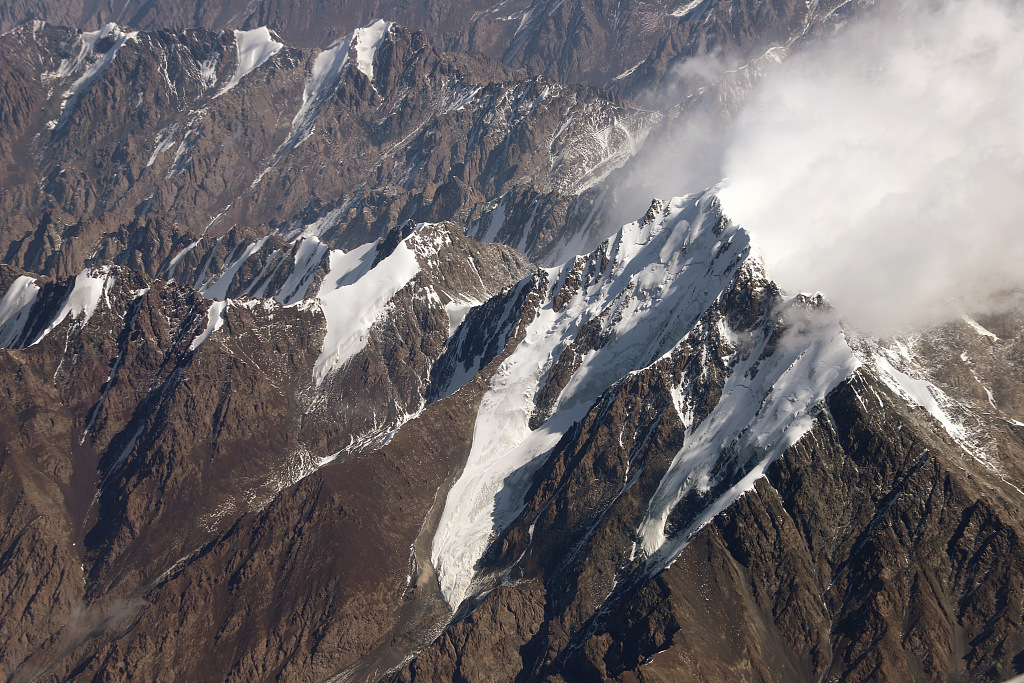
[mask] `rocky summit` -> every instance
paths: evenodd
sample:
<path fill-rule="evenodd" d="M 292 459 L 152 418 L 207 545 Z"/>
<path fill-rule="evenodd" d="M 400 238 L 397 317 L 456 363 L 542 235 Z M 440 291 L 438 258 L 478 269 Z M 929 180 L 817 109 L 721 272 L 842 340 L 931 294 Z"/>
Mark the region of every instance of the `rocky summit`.
<path fill-rule="evenodd" d="M 0 7 L 0 536 L 0 678 L 12 681 L 859 681 L 1006 681 L 1024 673 L 1024 298 L 1010 286 L 998 304 L 967 301 L 958 315 L 881 337 L 856 329 L 825 295 L 782 289 L 756 230 L 733 219 L 721 183 L 649 196 L 699 160 L 675 145 L 699 120 L 725 131 L 761 81 L 798 56 L 822 48 L 873 7 L 855 2 L 515 2 L 145 2 L 13 0 Z"/>

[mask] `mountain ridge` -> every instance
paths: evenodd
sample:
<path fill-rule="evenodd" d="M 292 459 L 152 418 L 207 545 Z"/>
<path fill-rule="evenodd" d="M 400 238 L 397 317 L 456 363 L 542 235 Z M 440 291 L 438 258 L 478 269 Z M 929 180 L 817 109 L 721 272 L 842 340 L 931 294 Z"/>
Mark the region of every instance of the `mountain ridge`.
<path fill-rule="evenodd" d="M 0 35 L 0 597 L 0 676 L 15 681 L 162 679 L 389 681 L 829 681 L 838 680 L 1001 681 L 1024 671 L 1024 383 L 1024 308 L 1017 293 L 925 329 L 882 337 L 856 330 L 822 294 L 783 291 L 757 247 L 758 233 L 732 221 L 716 186 L 675 197 L 716 164 L 711 144 L 682 154 L 677 137 L 721 134 L 761 78 L 865 8 L 859 3 L 506 3 L 496 8 L 450 3 L 378 7 L 343 32 L 332 11 L 371 6 L 273 3 L 114 7 L 101 1 L 63 7 L 77 25 L 127 11 L 156 22 L 169 11 L 224 28 L 150 29 L 103 21 L 84 32 L 35 21 Z M 299 46 L 266 24 L 301 20 L 308 7 L 322 8 L 318 29 L 341 31 L 322 49 Z M 0 26 L 18 11 L 47 11 L 48 0 L 19 0 L 0 9 Z"/>
<path fill-rule="evenodd" d="M 385 336 L 358 352 L 354 359 L 329 372 L 319 383 L 313 370 L 318 343 L 295 335 L 302 327 L 294 327 L 309 316 L 320 317 L 315 298 L 284 306 L 269 297 L 264 299 L 244 299 L 218 306 L 219 300 L 205 300 L 190 287 L 145 282 L 124 269 L 95 271 L 75 284 L 39 300 L 43 309 L 60 318 L 60 310 L 70 309 L 65 317 L 37 344 L 22 351 L 2 351 L 7 363 L 20 364 L 28 372 L 85 374 L 71 386 L 83 382 L 102 389 L 97 399 L 68 403 L 68 399 L 57 399 L 74 416 L 65 429 L 80 431 L 82 443 L 110 443 L 99 462 L 98 517 L 91 530 L 77 542 L 89 549 L 85 557 L 90 567 L 80 588 L 70 589 L 71 595 L 83 595 L 92 609 L 53 631 L 51 646 L 37 641 L 18 675 L 47 661 L 49 676 L 63 677 L 75 667 L 74 661 L 89 667 L 123 666 L 125 656 L 145 666 L 172 667 L 184 676 L 186 670 L 151 648 L 144 635 L 152 629 L 163 630 L 158 617 L 180 613 L 181 617 L 221 605 L 215 609 L 224 616 L 218 634 L 184 631 L 182 638 L 262 638 L 262 632 L 238 631 L 232 619 L 231 585 L 247 586 L 246 591 L 257 590 L 267 572 L 281 572 L 282 587 L 298 579 L 256 558 L 266 556 L 269 560 L 287 548 L 271 538 L 289 539 L 285 530 L 295 524 L 312 524 L 310 539 L 338 533 L 336 524 L 352 518 L 346 509 L 356 500 L 364 500 L 364 516 L 378 504 L 358 493 L 354 482 L 364 481 L 360 472 L 374 472 L 377 466 L 418 468 L 420 477 L 430 471 L 423 484 L 414 487 L 418 502 L 412 515 L 397 512 L 394 518 L 407 540 L 395 545 L 386 526 L 358 524 L 338 537 L 352 540 L 364 538 L 384 549 L 386 555 L 371 555 L 391 568 L 381 577 L 387 584 L 367 584 L 364 590 L 376 606 L 341 607 L 332 601 L 328 612 L 316 611 L 311 621 L 336 634 L 330 637 L 337 645 L 322 651 L 323 639 L 295 641 L 286 651 L 292 652 L 284 661 L 263 653 L 263 665 L 252 659 L 223 661 L 225 675 L 275 676 L 297 671 L 320 671 L 325 678 L 343 672 L 345 680 L 376 680 L 370 662 L 400 668 L 390 676 L 400 681 L 461 675 L 471 679 L 521 670 L 539 679 L 574 680 L 582 674 L 619 677 L 624 671 L 663 666 L 679 675 L 677 657 L 710 656 L 716 650 L 712 640 L 683 645 L 671 636 L 700 611 L 668 587 L 684 580 L 673 568 L 690 562 L 695 553 L 713 553 L 716 562 L 736 562 L 738 557 L 746 557 L 751 586 L 762 586 L 751 562 L 757 552 L 758 562 L 771 562 L 760 535 L 738 532 L 747 526 L 736 519 L 764 514 L 758 506 L 786 506 L 790 526 L 786 550 L 808 583 L 795 593 L 779 592 L 781 588 L 756 588 L 751 601 L 780 600 L 799 607 L 801 617 L 777 615 L 772 636 L 756 636 L 764 653 L 753 658 L 777 675 L 820 675 L 822 667 L 839 667 L 853 675 L 867 664 L 852 654 L 869 633 L 851 629 L 847 608 L 827 596 L 828 613 L 819 613 L 812 593 L 823 572 L 851 586 L 866 580 L 851 572 L 854 559 L 864 565 L 867 576 L 889 570 L 893 555 L 872 557 L 862 543 L 840 542 L 834 558 L 806 555 L 820 527 L 806 526 L 809 514 L 822 515 L 821 502 L 807 497 L 806 488 L 817 480 L 807 466 L 794 467 L 806 458 L 833 458 L 837 467 L 857 467 L 877 478 L 866 486 L 880 498 L 877 509 L 868 500 L 855 507 L 857 521 L 873 544 L 883 543 L 882 529 L 895 529 L 896 520 L 887 512 L 906 497 L 909 505 L 923 505 L 925 490 L 904 496 L 908 481 L 917 481 L 927 471 L 932 477 L 948 477 L 956 468 L 965 468 L 983 481 L 999 486 L 992 474 L 1019 461 L 1016 457 L 1023 445 L 1009 417 L 1001 431 L 988 427 L 990 434 L 1000 434 L 991 457 L 996 461 L 963 461 L 965 442 L 959 441 L 967 416 L 977 412 L 976 399 L 952 399 L 923 375 L 920 356 L 900 351 L 900 346 L 878 346 L 878 342 L 853 337 L 841 366 L 847 368 L 830 380 L 821 375 L 809 383 L 806 375 L 793 384 L 804 408 L 785 412 L 807 422 L 782 422 L 796 427 L 794 436 L 779 440 L 770 430 L 750 429 L 750 434 L 776 446 L 775 455 L 748 448 L 741 439 L 730 449 L 710 451 L 705 456 L 683 455 L 698 452 L 702 438 L 698 434 L 717 425 L 741 437 L 728 420 L 740 420 L 745 429 L 758 425 L 737 416 L 731 402 L 737 393 L 751 390 L 735 383 L 752 372 L 760 377 L 770 397 L 753 410 L 764 416 L 779 415 L 777 407 L 791 405 L 771 363 L 780 362 L 780 368 L 823 367 L 805 351 L 840 332 L 823 299 L 802 296 L 787 299 L 791 314 L 779 308 L 781 293 L 766 278 L 758 261 L 744 260 L 745 242 L 722 214 L 713 194 L 656 201 L 643 218 L 627 226 L 595 252 L 569 261 L 563 268 L 536 271 L 520 280 L 503 275 L 504 291 L 487 304 L 488 296 L 476 295 L 467 312 L 454 302 L 469 280 L 452 279 L 461 266 L 451 249 L 461 243 L 467 248 L 506 254 L 506 259 L 514 252 L 492 245 L 471 246 L 473 243 L 452 226 L 410 228 L 397 233 L 393 247 L 378 243 L 377 249 L 385 249 L 373 260 L 363 256 L 363 263 L 373 263 L 360 279 L 381 268 L 408 243 L 415 251 L 420 264 L 439 275 L 431 276 L 435 282 L 451 282 L 444 299 L 435 299 L 431 291 L 443 292 L 418 276 L 413 297 L 395 291 L 381 324 L 380 312 L 375 324 L 379 330 L 403 329 L 406 344 L 417 345 L 437 361 L 416 366 L 420 378 L 395 383 L 397 394 L 385 394 L 378 400 L 382 407 L 390 404 L 382 428 L 377 415 L 366 416 L 371 426 L 366 437 L 354 438 L 345 454 L 334 454 L 344 433 L 328 429 L 321 419 L 303 418 L 298 433 L 319 446 L 285 447 L 294 454 L 294 465 L 287 465 L 280 483 L 260 494 L 262 484 L 253 489 L 255 508 L 215 499 L 208 512 L 201 506 L 194 513 L 199 524 L 190 534 L 210 539 L 148 560 L 152 539 L 165 538 L 168 531 L 158 511 L 169 504 L 174 482 L 194 468 L 181 459 L 171 470 L 161 463 L 159 432 L 173 425 L 166 411 L 181 400 L 177 395 L 192 396 L 196 390 L 184 390 L 187 383 L 208 381 L 183 365 L 162 370 L 171 384 L 148 390 L 138 386 L 135 393 L 156 402 L 156 414 L 138 431 L 130 419 L 124 428 L 109 424 L 125 399 L 124 382 L 141 372 L 144 378 L 152 362 L 138 359 L 128 346 L 115 353 L 116 346 L 106 352 L 113 370 L 105 383 L 93 360 L 93 370 L 63 369 L 64 346 L 71 343 L 75 329 L 90 330 L 110 313 L 105 312 L 115 299 L 137 312 L 128 312 L 126 330 L 146 330 L 138 327 L 143 319 L 155 319 L 145 303 L 157 290 L 181 292 L 194 303 L 179 310 L 191 312 L 179 323 L 191 330 L 189 334 L 172 334 L 176 347 L 195 358 L 190 363 L 202 372 L 223 372 L 215 369 L 227 360 L 231 387 L 240 379 L 247 395 L 267 397 L 256 403 L 258 412 L 281 410 L 273 406 L 297 389 L 298 400 L 318 384 L 313 404 L 323 410 L 346 396 L 345 388 L 356 377 L 371 378 L 394 365 L 377 354 Z M 539 452 L 545 456 L 511 474 L 498 474 L 496 489 L 474 484 L 471 489 L 486 502 L 489 494 L 497 510 L 504 510 L 491 522 L 491 512 L 481 538 L 468 544 L 461 539 L 454 546 L 474 553 L 466 566 L 471 572 L 453 583 L 444 539 L 453 523 L 447 509 L 453 499 L 464 503 L 477 499 L 458 494 L 459 482 L 478 469 L 472 452 L 482 446 L 475 422 L 485 418 L 490 394 L 515 385 L 505 378 L 508 372 L 529 369 L 532 363 L 518 358 L 522 352 L 541 353 L 545 347 L 536 345 L 546 334 L 544 320 L 559 315 L 571 326 L 571 343 L 559 343 L 524 397 L 526 402 L 509 414 L 522 420 L 527 437 L 547 440 Z M 706 285 L 705 271 L 717 261 L 722 269 L 722 289 L 678 320 L 691 333 L 663 335 L 670 352 L 648 349 L 649 363 L 634 358 L 627 335 L 622 343 L 615 339 L 634 325 L 637 311 L 663 326 L 663 317 L 679 301 L 692 299 L 680 291 L 673 293 L 671 282 L 662 276 L 648 277 L 645 282 L 643 272 L 673 266 L 694 269 L 690 286 Z M 1001 612 L 1003 624 L 966 650 L 974 667 L 1005 662 L 990 643 L 1006 639 L 1013 628 L 1012 604 L 1024 594 L 1012 582 L 1013 571 L 991 569 L 961 609 L 989 610 L 986 601 L 992 590 L 1010 590 Z M 246 416 L 245 404 L 216 393 L 207 399 L 217 426 L 211 463 L 230 463 L 232 451 L 242 444 L 254 454 L 282 449 L 273 440 L 262 445 L 238 440 L 254 418 Z M 906 657 L 919 657 L 924 650 L 884 640 L 869 650 L 876 664 L 892 675 L 915 675 L 913 672 L 943 671 L 944 664 L 932 657 L 923 670 Z M 927 611 L 937 597 L 915 597 L 923 612 L 915 639 L 953 649 L 966 647 L 955 639 L 942 641 L 943 615 Z M 354 640 L 337 640 L 341 624 L 354 622 L 337 620 L 341 610 L 367 615 L 382 608 L 390 616 Z M 124 650 L 124 636 L 111 640 L 104 629 L 70 647 L 65 644 L 74 623 L 86 622 L 122 630 L 125 618 L 137 625 L 128 629 L 132 645 Z M 1011 514 L 1012 507 L 986 509 L 987 523 L 997 525 L 999 542 L 1013 544 L 1020 515 Z M 803 623 L 829 624 L 852 639 L 848 646 L 797 635 Z M 960 583 L 973 574 L 960 568 L 968 555 L 954 549 L 960 545 L 983 542 L 962 534 L 952 541 L 946 562 Z M 186 588 L 191 576 L 214 582 L 171 611 L 155 608 Z M 277 361 L 266 355 L 266 332 L 279 336 L 285 329 L 288 349 L 305 349 L 302 360 L 289 351 Z M 430 448 L 421 448 L 445 432 L 453 449 L 451 465 L 439 469 Z M 435 312 L 421 318 L 422 332 L 414 333 L 395 313 L 426 304 Z M 649 629 L 638 650 L 607 649 L 616 642 L 627 642 L 621 629 Z M 334 481 L 333 503 L 314 515 L 304 496 L 321 496 L 327 481 Z M 497 339 L 503 341 L 490 350 L 469 341 L 494 337 L 469 331 L 499 321 Z M 405 588 L 399 589 L 395 551 L 407 557 L 411 547 L 415 571 L 408 571 Z M 378 470 L 370 490 L 400 494 L 407 485 L 395 487 L 392 477 Z M 59 489 L 73 481 L 67 466 L 50 459 L 49 473 Z M 667 543 L 644 541 L 650 520 L 663 519 Z M 353 590 L 364 583 L 348 579 L 325 579 L 339 595 L 354 596 Z M 892 469 L 882 454 L 888 450 L 905 454 L 904 464 Z M 81 340 L 68 347 L 73 358 L 82 359 L 92 355 Z M 586 390 L 588 367 L 601 367 L 605 377 Z M 591 317 L 580 313 L 589 296 L 606 303 L 597 305 Z M 287 364 L 305 364 L 308 390 Z M 85 302 L 68 307 L 74 290 L 93 292 Z M 264 618 L 268 634 L 281 633 L 279 617 Z M 964 322 L 960 327 L 986 345 L 991 339 Z M 868 396 L 889 407 L 880 415 L 865 404 Z M 258 466 L 254 459 L 249 467 L 280 469 L 277 455 Z M 278 529 L 263 542 L 251 534 L 264 527 Z M 332 277 L 325 276 L 317 290 L 310 284 L 306 296 L 332 286 Z M 1012 562 L 1013 551 L 988 557 L 987 562 Z M 958 501 L 976 484 L 957 481 Z M 325 334 L 330 323 L 320 322 L 308 330 L 315 335 Z M 873 436 L 848 438 L 846 429 L 867 430 Z M 510 644 L 484 655 L 495 637 Z M 433 548 L 414 540 L 428 528 Z M 706 484 L 694 476 L 693 463 L 705 468 Z M 273 397 L 267 390 L 292 384 L 296 387 Z M 122 525 L 126 519 L 138 521 L 142 535 Z M 202 476 L 217 491 L 215 468 Z M 263 543 L 266 550 L 255 556 L 243 548 Z M 654 614 L 634 602 L 655 599 Z M 240 566 L 229 558 L 240 552 L 251 558 Z M 230 567 L 252 567 L 229 581 Z M 306 606 L 309 594 L 285 592 Z M 508 260 L 500 269 L 512 267 L 514 273 L 526 264 Z M 576 535 L 573 552 L 565 553 L 565 539 Z M 934 456 L 923 455 L 917 443 L 924 439 Z M 1007 577 L 1011 583 L 1004 589 L 997 589 L 993 581 Z M 179 426 L 164 448 L 182 440 Z M 453 420 L 447 430 L 434 425 L 436 419 Z M 908 435 L 900 442 L 885 441 L 903 430 Z M 339 545 L 337 558 L 352 556 L 355 547 L 344 551 Z M 310 261 L 297 258 L 298 250 L 292 250 L 293 259 L 315 270 Z M 931 395 L 932 402 L 913 410 L 914 403 Z M 227 471 L 236 483 L 240 473 L 236 464 Z M 266 373 L 286 359 L 282 374 Z M 12 272 L 4 277 L 12 283 L 25 282 Z M 158 490 L 145 483 L 155 476 L 161 483 Z M 15 546 L 30 554 L 41 545 Z M 12 443 L 4 444 L 9 470 Z M 631 277 L 615 275 L 621 267 L 633 272 Z M 885 612 L 881 603 L 870 609 L 881 617 Z M 48 461 L 30 459 L 34 471 Z M 853 496 L 853 489 L 837 491 L 835 496 Z M 954 402 L 964 413 L 951 418 Z M 677 494 L 672 493 L 684 478 L 688 483 Z M 692 469 L 689 475 L 678 469 L 682 462 Z M 79 488 L 80 507 L 89 497 Z M 454 522 L 455 528 L 472 529 L 465 522 Z M 394 407 L 408 405 L 405 418 Z M 324 513 L 340 505 L 340 516 Z M 88 278 L 97 277 L 102 285 L 90 286 Z M 956 503 L 969 518 L 971 507 Z M 658 625 L 644 620 L 660 614 Z M 219 326 L 211 322 L 215 314 L 224 321 Z M 253 383 L 257 371 L 264 390 Z M 579 390 L 579 410 L 571 407 Z M 893 432 L 890 426 L 895 419 L 902 427 Z M 408 396 L 430 396 L 429 403 Z M 664 649 L 678 654 L 654 656 Z M 419 389 L 398 398 L 419 382 Z M 82 535 L 90 522 L 79 522 Z M 1013 496 L 1009 486 L 999 496 Z M 658 500 L 669 503 L 664 514 Z M 511 623 L 500 614 L 517 616 Z M 360 652 L 369 659 L 349 658 Z M 456 651 L 461 665 L 450 659 Z M 57 545 L 66 547 L 73 535 Z M 474 586 L 461 598 L 466 589 L 453 586 Z M 594 473 L 601 473 L 595 489 Z M 927 552 L 941 552 L 932 544 Z M 622 364 L 622 370 L 614 370 L 614 363 Z M 891 549 L 891 538 L 882 545 Z M 745 546 L 747 555 L 736 555 Z M 602 333 L 600 325 L 612 325 Z M 447 355 L 455 362 L 440 360 Z"/>

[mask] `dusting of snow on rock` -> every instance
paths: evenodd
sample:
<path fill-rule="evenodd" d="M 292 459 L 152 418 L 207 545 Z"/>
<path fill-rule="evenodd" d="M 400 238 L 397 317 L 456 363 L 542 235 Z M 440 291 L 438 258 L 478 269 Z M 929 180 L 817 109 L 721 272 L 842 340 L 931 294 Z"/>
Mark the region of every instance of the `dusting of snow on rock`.
<path fill-rule="evenodd" d="M 23 334 L 25 326 L 40 289 L 34 278 L 27 276 L 18 276 L 11 285 L 0 302 L 0 348 L 10 348 L 14 346 Z"/>
<path fill-rule="evenodd" d="M 110 65 L 126 42 L 136 38 L 138 32 L 124 32 L 114 23 L 109 23 L 97 31 L 82 33 L 79 38 L 79 51 L 73 58 L 63 60 L 56 71 L 42 74 L 43 83 L 64 79 L 72 76 L 84 67 L 84 71 L 74 81 L 61 95 L 60 115 L 58 119 L 47 124 L 48 128 L 52 129 L 61 127 L 86 90 Z M 97 56 L 95 52 L 96 44 L 110 36 L 114 36 L 114 43 L 107 51 Z"/>
<path fill-rule="evenodd" d="M 854 347 L 863 364 L 873 371 L 873 375 L 910 406 L 924 410 L 941 428 L 960 449 L 964 455 L 1009 483 L 1000 453 L 1000 447 L 993 437 L 991 414 L 987 415 L 973 401 L 955 397 L 941 387 L 922 358 L 918 346 L 922 338 L 920 332 L 908 335 L 881 340 L 868 338 L 856 338 Z M 971 362 L 965 351 L 960 358 L 967 365 L 967 369 L 986 393 L 990 408 L 1004 418 L 989 388 L 983 385 L 971 366 Z M 993 339 L 993 343 L 998 343 L 998 338 L 982 328 L 977 333 Z M 971 321 L 965 317 L 969 326 Z"/>
<path fill-rule="evenodd" d="M 251 186 L 255 188 L 270 169 L 274 168 L 281 158 L 303 142 L 313 133 L 315 121 L 337 85 L 340 76 L 350 61 L 350 54 L 355 53 L 356 67 L 372 80 L 372 59 L 391 24 L 379 19 L 368 27 L 357 29 L 350 35 L 337 41 L 317 56 L 310 74 L 304 86 L 302 104 L 293 118 L 290 133 L 278 148 L 268 166 L 256 176 Z"/>
<path fill-rule="evenodd" d="M 173 280 L 177 267 L 187 254 L 191 252 L 200 242 L 200 240 L 195 240 L 188 245 L 176 254 L 169 262 L 165 274 L 165 278 L 169 280 Z"/>
<path fill-rule="evenodd" d="M 154 149 L 144 168 L 148 169 L 154 164 L 159 156 L 174 146 L 174 136 L 179 125 L 175 123 L 159 131 L 154 142 Z"/>
<path fill-rule="evenodd" d="M 203 296 L 208 299 L 221 300 L 226 299 L 230 285 L 235 275 L 249 257 L 260 250 L 270 237 L 265 237 L 246 247 L 240 256 L 236 259 L 219 275 L 214 282 L 207 284 L 201 288 Z"/>
<path fill-rule="evenodd" d="M 300 241 L 295 252 L 293 270 L 274 297 L 278 302 L 289 306 L 297 304 L 305 298 L 308 289 L 314 277 L 316 269 L 329 247 L 314 236 L 307 236 Z"/>
<path fill-rule="evenodd" d="M 328 96 L 337 82 L 341 73 L 348 62 L 352 36 L 350 35 L 333 44 L 330 48 L 320 53 L 315 60 L 312 70 L 303 90 L 302 106 L 293 118 L 290 135 L 283 146 L 290 149 L 305 140 L 312 132 L 314 122 Z"/>
<path fill-rule="evenodd" d="M 231 78 L 215 96 L 219 97 L 233 88 L 247 75 L 262 65 L 285 46 L 275 40 L 267 27 L 263 26 L 258 28 L 246 31 L 234 30 L 237 64 L 236 70 Z"/>
<path fill-rule="evenodd" d="M 893 339 L 882 342 L 866 339 L 861 339 L 858 349 L 866 364 L 875 371 L 875 375 L 892 391 L 903 398 L 909 405 L 921 407 L 938 422 L 950 437 L 967 453 L 982 461 L 987 460 L 982 435 L 973 433 L 965 426 L 963 418 L 969 412 L 930 380 L 926 371 L 916 360 L 912 348 L 914 337 Z"/>
<path fill-rule="evenodd" d="M 611 172 L 622 166 L 637 154 L 656 123 L 661 120 L 661 115 L 654 112 L 635 111 L 608 112 L 589 105 L 582 105 L 573 109 L 548 145 L 552 154 L 550 175 L 560 189 L 573 194 L 579 194 L 605 180 Z"/>
<path fill-rule="evenodd" d="M 205 90 L 209 90 L 216 85 L 217 77 L 217 67 L 220 59 L 221 53 L 215 51 L 201 62 L 197 63 L 197 69 L 200 80 L 203 84 Z"/>

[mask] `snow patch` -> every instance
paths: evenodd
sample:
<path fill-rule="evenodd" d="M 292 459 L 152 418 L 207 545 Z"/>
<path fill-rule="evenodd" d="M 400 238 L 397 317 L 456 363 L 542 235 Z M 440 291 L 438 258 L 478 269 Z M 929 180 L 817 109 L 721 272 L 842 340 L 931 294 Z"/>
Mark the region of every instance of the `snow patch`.
<path fill-rule="evenodd" d="M 160 155 L 174 146 L 174 136 L 179 125 L 176 123 L 158 132 L 154 145 L 154 149 L 144 168 L 149 169 Z"/>
<path fill-rule="evenodd" d="M 969 437 L 963 427 L 952 420 L 939 404 L 938 397 L 944 397 L 943 393 L 929 381 L 912 377 L 896 368 L 882 352 L 877 352 L 871 357 L 871 361 L 878 373 L 878 377 L 892 390 L 913 405 L 922 407 L 941 424 L 948 434 L 959 443 L 964 444 Z"/>
<path fill-rule="evenodd" d="M 635 65 L 624 71 L 612 79 L 613 82 L 621 80 L 630 76 L 647 60 L 645 59 L 635 64 Z"/>
<path fill-rule="evenodd" d="M 266 173 L 276 166 L 281 157 L 302 143 L 313 133 L 315 121 L 336 85 L 341 74 L 349 62 L 350 53 L 354 51 L 357 59 L 356 66 L 372 80 L 372 60 L 377 48 L 392 24 L 379 20 L 370 26 L 356 30 L 348 36 L 336 42 L 317 56 L 304 88 L 302 104 L 293 118 L 289 135 L 276 151 L 270 163 L 253 181 L 251 186 L 255 188 L 262 180 Z"/>
<path fill-rule="evenodd" d="M 670 13 L 670 16 L 681 18 L 685 16 L 702 4 L 703 4 L 704 0 L 691 0 L 691 1 L 677 8 Z"/>
<path fill-rule="evenodd" d="M 392 24 L 381 19 L 366 27 L 357 29 L 353 33 L 353 41 L 355 49 L 356 68 L 364 74 L 372 83 L 373 77 L 373 60 L 377 50 L 386 35 Z"/>
<path fill-rule="evenodd" d="M 443 306 L 449 318 L 449 325 L 448 340 L 452 338 L 458 328 L 472 309 L 483 303 L 472 298 L 468 298 L 462 301 L 452 301 Z"/>
<path fill-rule="evenodd" d="M 40 288 L 33 277 L 25 276 L 18 276 L 11 285 L 0 302 L 0 348 L 11 348 L 20 338 L 29 319 L 29 315 L 38 295 Z"/>
<path fill-rule="evenodd" d="M 962 315 L 962 320 L 966 323 L 979 334 L 990 338 L 994 340 L 998 341 L 999 337 L 985 328 L 972 318 L 966 315 Z"/>
<path fill-rule="evenodd" d="M 213 301 L 210 306 L 207 313 L 208 319 L 207 325 L 203 332 L 194 339 L 190 345 L 189 350 L 194 351 L 216 331 L 221 328 L 224 322 L 223 314 L 229 304 L 229 300 Z"/>
<path fill-rule="evenodd" d="M 237 67 L 231 78 L 215 96 L 219 97 L 233 88 L 247 75 L 259 67 L 271 58 L 285 46 L 275 40 L 267 27 L 263 26 L 258 28 L 246 31 L 234 30 L 237 61 Z"/>
<path fill-rule="evenodd" d="M 200 240 L 197 239 L 177 253 L 170 261 L 165 272 L 165 277 L 169 280 L 173 279 L 177 267 L 187 254 L 189 253 L 199 244 Z"/>
<path fill-rule="evenodd" d="M 84 270 L 76 277 L 74 286 L 58 313 L 48 325 L 29 346 L 33 346 L 39 342 L 69 316 L 77 320 L 80 326 L 84 326 L 92 316 L 101 298 L 105 296 L 115 279 L 109 268 L 105 267 L 94 271 Z"/>
<path fill-rule="evenodd" d="M 292 148 L 308 138 L 313 129 L 313 124 L 322 107 L 327 96 L 336 83 L 348 60 L 352 36 L 348 36 L 319 54 L 314 62 L 313 68 L 304 88 L 302 105 L 293 119 L 291 133 L 282 147 Z"/>
<path fill-rule="evenodd" d="M 321 352 L 314 366 L 314 380 L 318 387 L 326 376 L 341 366 L 366 346 L 370 329 L 386 310 L 391 298 L 411 281 L 421 269 L 413 251 L 402 241 L 392 254 L 373 267 L 376 243 L 371 243 L 346 253 L 335 251 L 330 252 L 330 270 L 317 295 L 327 323 L 327 330 Z"/>

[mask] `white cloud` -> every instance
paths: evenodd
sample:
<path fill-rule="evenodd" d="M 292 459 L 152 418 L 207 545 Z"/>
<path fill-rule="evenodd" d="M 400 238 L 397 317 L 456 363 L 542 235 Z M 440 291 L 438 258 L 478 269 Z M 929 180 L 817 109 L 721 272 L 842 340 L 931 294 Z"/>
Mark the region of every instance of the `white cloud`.
<path fill-rule="evenodd" d="M 963 307 L 976 310 L 1001 291 L 1024 286 L 1024 39 L 1024 14 L 1020 8 L 990 0 L 962 0 L 937 6 L 908 6 L 850 25 L 833 40 L 796 54 L 762 81 L 735 122 L 724 157 L 724 174 L 731 178 L 720 194 L 726 213 L 750 230 L 774 277 L 787 291 L 822 291 L 857 328 L 880 334 L 941 319 Z"/>

